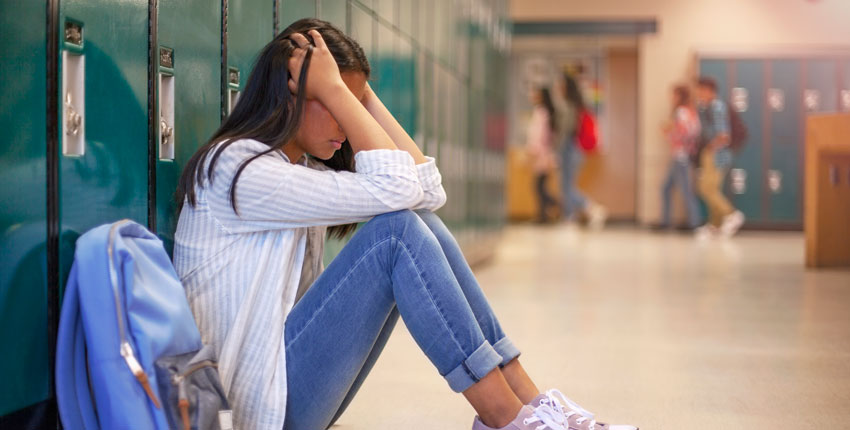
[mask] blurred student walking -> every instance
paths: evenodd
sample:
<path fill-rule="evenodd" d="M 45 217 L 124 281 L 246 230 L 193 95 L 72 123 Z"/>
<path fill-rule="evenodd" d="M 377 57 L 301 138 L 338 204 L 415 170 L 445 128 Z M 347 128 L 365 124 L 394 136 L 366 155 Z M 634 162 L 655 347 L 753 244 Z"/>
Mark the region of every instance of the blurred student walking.
<path fill-rule="evenodd" d="M 527 150 L 532 160 L 532 165 L 535 176 L 535 181 L 539 207 L 536 221 L 542 223 L 549 221 L 550 208 L 558 208 L 559 204 L 554 197 L 550 195 L 546 187 L 549 177 L 557 166 L 553 146 L 553 139 L 555 135 L 555 125 L 556 121 L 555 110 L 549 88 L 536 88 L 530 95 L 531 101 L 534 106 L 527 132 Z"/>
<path fill-rule="evenodd" d="M 576 80 L 568 74 L 564 74 L 564 93 L 565 103 L 558 107 L 558 125 L 562 141 L 560 150 L 561 160 L 561 181 L 563 197 L 564 214 L 567 221 L 574 221 L 579 214 L 587 217 L 591 227 L 600 228 L 604 225 L 607 215 L 605 208 L 588 200 L 577 187 L 576 180 L 584 160 L 584 156 L 578 142 L 577 138 L 581 132 L 582 123 L 581 119 L 583 114 L 589 115 L 583 96 Z"/>
<path fill-rule="evenodd" d="M 729 146 L 731 133 L 729 111 L 726 103 L 717 97 L 717 84 L 712 78 L 701 77 L 698 84 L 699 115 L 702 129 L 700 142 L 698 188 L 700 195 L 708 207 L 709 219 L 705 225 L 697 229 L 697 236 L 703 238 L 719 233 L 727 238 L 734 235 L 743 224 L 745 218 L 742 212 L 736 210 L 723 194 L 723 184 L 726 174 L 732 163 L 732 152 Z"/>
<path fill-rule="evenodd" d="M 672 156 L 667 175 L 662 188 L 663 203 L 661 228 L 671 228 L 671 203 L 673 190 L 677 185 L 681 191 L 688 215 L 688 227 L 692 230 L 697 228 L 700 220 L 698 204 L 693 188 L 692 169 L 690 162 L 690 157 L 696 150 L 696 146 L 700 133 L 700 124 L 698 116 L 691 104 L 690 90 L 686 86 L 678 85 L 672 90 L 673 108 L 671 119 L 662 127 L 671 146 Z"/>

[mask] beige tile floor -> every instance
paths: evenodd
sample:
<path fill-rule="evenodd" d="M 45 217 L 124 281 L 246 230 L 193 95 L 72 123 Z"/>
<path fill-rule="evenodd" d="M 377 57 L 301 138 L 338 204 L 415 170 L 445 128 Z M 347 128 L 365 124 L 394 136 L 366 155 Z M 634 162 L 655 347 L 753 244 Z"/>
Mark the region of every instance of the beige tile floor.
<path fill-rule="evenodd" d="M 803 239 L 800 233 L 745 233 L 731 240 L 699 243 L 689 236 L 619 229 L 590 233 L 564 227 L 513 226 L 506 230 L 494 260 L 475 270 L 507 332 L 524 351 L 523 363 L 542 388 L 557 387 L 605 420 L 638 424 L 643 429 L 850 429 L 850 271 L 808 271 L 803 268 Z M 474 413 L 460 395 L 453 394 L 420 352 L 404 327 L 400 325 L 357 398 L 335 428 L 342 430 L 368 430 L 469 429 Z"/>

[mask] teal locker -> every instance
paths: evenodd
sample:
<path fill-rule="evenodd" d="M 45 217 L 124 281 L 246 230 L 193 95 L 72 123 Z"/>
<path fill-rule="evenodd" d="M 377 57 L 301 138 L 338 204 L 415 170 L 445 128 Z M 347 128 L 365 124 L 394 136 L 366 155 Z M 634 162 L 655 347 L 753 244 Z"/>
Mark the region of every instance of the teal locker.
<path fill-rule="evenodd" d="M 47 399 L 49 394 L 46 257 L 47 228 L 46 105 L 46 18 L 46 2 L 1 2 L 0 7 L 0 37 L 4 42 L 4 53 L 0 59 L 0 77 L 4 83 L 0 92 L 0 124 L 5 133 L 0 152 L 0 223 L 0 304 L 0 340 L 4 353 L 0 355 L 0 417 Z"/>
<path fill-rule="evenodd" d="M 722 96 L 729 102 L 730 107 L 739 113 L 749 132 L 749 137 L 743 148 L 735 155 L 731 173 L 725 184 L 731 203 L 739 210 L 744 213 L 750 222 L 763 220 L 762 204 L 763 198 L 762 175 L 763 169 L 763 127 L 765 91 L 764 86 L 764 60 L 740 60 L 732 62 L 730 71 L 734 78 L 734 82 L 730 82 L 732 88 Z"/>
<path fill-rule="evenodd" d="M 320 18 L 331 23 L 339 29 L 347 33 L 347 0 L 319 0 L 317 4 L 318 6 L 318 14 Z"/>
<path fill-rule="evenodd" d="M 238 102 L 239 95 L 247 82 L 258 54 L 263 48 L 274 37 L 274 24 L 272 12 L 274 4 L 268 0 L 228 0 L 227 21 L 227 41 L 225 78 L 226 86 L 224 97 L 225 114 L 229 114 Z M 285 28 L 291 21 L 281 27 Z"/>
<path fill-rule="evenodd" d="M 774 223 L 800 223 L 802 219 L 801 209 L 802 195 L 802 180 L 801 175 L 804 114 L 801 61 L 788 59 L 770 61 L 768 84 L 769 92 L 774 91 L 777 95 L 782 94 L 783 102 L 768 109 L 768 129 L 769 153 L 767 165 L 762 177 L 763 184 L 768 200 L 768 210 L 767 219 Z"/>
<path fill-rule="evenodd" d="M 416 136 L 417 130 L 417 123 L 416 119 L 418 110 L 418 101 L 415 74 L 415 54 L 412 46 L 406 37 L 400 37 L 398 41 L 398 55 L 396 89 L 397 93 L 397 117 L 400 123 L 405 129 L 410 136 Z"/>
<path fill-rule="evenodd" d="M 316 17 L 316 0 L 280 0 L 279 13 L 279 27 L 281 31 L 294 22 L 302 18 L 312 17 Z"/>
<path fill-rule="evenodd" d="M 59 52 L 60 81 L 59 86 L 59 183 L 60 283 L 64 284 L 73 259 L 75 241 L 81 234 L 98 225 L 128 218 L 145 225 L 148 220 L 148 75 L 148 2 L 144 0 L 129 0 L 118 2 L 103 0 L 67 0 L 60 3 L 59 20 L 60 47 Z"/>
<path fill-rule="evenodd" d="M 158 0 L 157 48 L 155 86 L 157 93 L 155 110 L 156 140 L 156 231 L 170 253 L 178 217 L 178 202 L 174 199 L 177 183 L 185 164 L 198 148 L 207 142 L 220 124 L 221 110 L 221 8 L 219 3 L 202 0 Z M 230 13 L 229 24 L 237 27 L 242 13 L 241 2 L 230 0 L 229 5 Z M 272 35 L 271 25 L 264 27 L 258 23 L 254 26 L 264 29 L 266 38 Z M 261 16 L 271 16 L 266 10 Z"/>
<path fill-rule="evenodd" d="M 370 84 L 375 92 L 391 113 L 397 114 L 395 95 L 395 90 L 396 71 L 395 64 L 396 36 L 393 30 L 382 23 L 378 22 L 375 24 L 377 33 L 377 40 L 375 60 L 372 63 L 372 80 Z"/>

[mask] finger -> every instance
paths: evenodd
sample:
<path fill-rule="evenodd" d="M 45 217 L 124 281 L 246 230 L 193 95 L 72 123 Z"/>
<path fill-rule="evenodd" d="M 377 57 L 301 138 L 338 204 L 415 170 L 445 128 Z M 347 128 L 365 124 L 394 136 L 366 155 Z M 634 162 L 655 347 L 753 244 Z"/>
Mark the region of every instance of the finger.
<path fill-rule="evenodd" d="M 300 48 L 305 49 L 308 45 L 309 47 L 310 43 L 308 39 L 303 35 L 299 33 L 295 33 L 290 36 L 290 39 L 294 41 L 298 46 Z"/>
<path fill-rule="evenodd" d="M 308 33 L 313 39 L 314 44 L 318 49 L 326 48 L 326 44 L 320 32 L 315 29 L 313 29 L 308 32 Z"/>

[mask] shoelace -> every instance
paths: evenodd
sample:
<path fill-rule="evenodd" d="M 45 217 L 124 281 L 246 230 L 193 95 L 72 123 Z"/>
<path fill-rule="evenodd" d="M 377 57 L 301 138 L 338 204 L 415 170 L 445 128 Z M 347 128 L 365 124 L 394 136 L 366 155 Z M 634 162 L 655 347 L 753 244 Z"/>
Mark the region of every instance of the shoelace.
<path fill-rule="evenodd" d="M 541 404 L 534 409 L 534 416 L 524 419 L 523 423 L 527 425 L 540 422 L 541 424 L 534 429 L 539 430 L 567 430 L 563 413 L 557 411 L 547 404 Z"/>
<path fill-rule="evenodd" d="M 567 397 L 563 393 L 556 389 L 552 389 L 546 392 L 546 398 L 540 400 L 541 406 L 546 405 L 555 412 L 563 416 L 565 430 L 569 427 L 568 419 L 576 415 L 581 415 L 576 419 L 576 423 L 581 425 L 589 421 L 588 430 L 594 430 L 596 425 L 595 415 Z"/>

